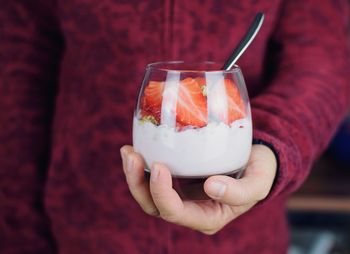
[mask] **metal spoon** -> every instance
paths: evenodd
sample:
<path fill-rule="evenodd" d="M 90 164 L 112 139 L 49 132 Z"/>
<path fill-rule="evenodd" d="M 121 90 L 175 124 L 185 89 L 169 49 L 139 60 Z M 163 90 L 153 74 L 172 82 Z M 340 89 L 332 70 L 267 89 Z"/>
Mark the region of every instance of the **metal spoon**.
<path fill-rule="evenodd" d="M 222 68 L 224 70 L 228 70 L 232 68 L 235 63 L 244 52 L 251 43 L 260 29 L 264 20 L 264 14 L 260 12 L 255 16 L 255 17 L 254 21 L 252 23 L 249 28 L 247 32 L 233 52 Z"/>

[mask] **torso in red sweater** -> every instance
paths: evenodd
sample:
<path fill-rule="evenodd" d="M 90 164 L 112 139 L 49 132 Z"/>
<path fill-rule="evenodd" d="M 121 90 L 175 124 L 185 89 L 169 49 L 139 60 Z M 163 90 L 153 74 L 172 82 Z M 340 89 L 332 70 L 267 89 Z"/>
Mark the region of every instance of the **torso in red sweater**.
<path fill-rule="evenodd" d="M 347 8 L 346 1 L 296 0 L 205 1 L 167 0 L 142 1 L 102 0 L 35 0 L 31 1 L 2 1 L 0 12 L 0 141 L 0 189 L 0 249 L 2 253 L 205 253 L 286 253 L 288 239 L 284 207 L 286 195 L 296 189 L 306 177 L 313 161 L 325 147 L 346 110 L 350 91 L 346 71 L 348 60 L 346 38 Z M 144 214 L 129 194 L 122 171 L 119 149 L 122 145 L 131 143 L 131 122 L 134 105 L 146 63 L 163 60 L 212 61 L 224 62 L 240 39 L 258 10 L 266 13 L 266 20 L 256 39 L 238 63 L 242 68 L 251 98 L 254 124 L 254 137 L 272 145 L 279 160 L 279 169 L 275 184 L 268 199 L 231 223 L 214 236 L 207 236 L 191 230 L 170 224 Z"/>

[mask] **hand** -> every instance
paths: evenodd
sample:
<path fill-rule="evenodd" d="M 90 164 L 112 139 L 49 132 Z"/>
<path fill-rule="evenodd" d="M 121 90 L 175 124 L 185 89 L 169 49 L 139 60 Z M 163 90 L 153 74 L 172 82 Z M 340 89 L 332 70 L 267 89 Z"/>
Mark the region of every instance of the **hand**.
<path fill-rule="evenodd" d="M 267 197 L 272 185 L 276 172 L 276 159 L 274 154 L 271 149 L 263 145 L 253 145 L 251 155 L 246 169 L 241 179 L 235 179 L 231 177 L 220 175 L 211 176 L 204 182 L 204 190 L 213 200 L 201 201 L 193 201 L 187 200 L 183 201 L 172 187 L 172 179 L 169 169 L 164 165 L 156 162 L 152 167 L 150 181 L 146 181 L 144 177 L 144 170 L 145 166 L 142 156 L 135 152 L 131 146 L 124 146 L 120 149 L 123 161 L 123 168 L 130 191 L 134 198 L 145 212 L 150 215 L 158 216 L 169 222 L 184 226 L 201 232 L 207 234 L 213 234 L 217 232 L 230 222 L 247 211 L 257 203 Z"/>

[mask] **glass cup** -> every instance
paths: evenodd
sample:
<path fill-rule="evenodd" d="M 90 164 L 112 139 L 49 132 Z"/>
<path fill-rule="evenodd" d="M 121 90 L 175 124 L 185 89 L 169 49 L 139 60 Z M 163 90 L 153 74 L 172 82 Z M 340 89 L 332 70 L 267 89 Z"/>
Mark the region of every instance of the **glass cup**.
<path fill-rule="evenodd" d="M 142 155 L 146 164 L 145 174 L 149 180 L 149 170 L 154 162 L 161 162 L 169 168 L 173 178 L 173 187 L 183 199 L 198 200 L 210 199 L 204 192 L 203 184 L 209 176 L 220 174 L 239 178 L 247 164 L 250 154 L 252 143 L 252 122 L 248 94 L 240 67 L 234 66 L 230 71 L 220 70 L 220 65 L 212 62 L 189 63 L 178 61 L 173 62 L 161 62 L 149 64 L 147 67 L 134 114 L 133 127 L 133 144 L 135 151 Z"/>

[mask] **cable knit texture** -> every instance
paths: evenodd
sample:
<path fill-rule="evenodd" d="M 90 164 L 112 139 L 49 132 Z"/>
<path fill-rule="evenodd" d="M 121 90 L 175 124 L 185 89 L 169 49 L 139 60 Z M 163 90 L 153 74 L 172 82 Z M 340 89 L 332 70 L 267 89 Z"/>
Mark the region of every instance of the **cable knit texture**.
<path fill-rule="evenodd" d="M 326 147 L 347 109 L 350 96 L 348 72 L 349 58 L 347 35 L 348 7 L 346 0 L 295 0 L 291 1 L 177 0 L 34 0 L 28 1 L 0 0 L 0 253 L 28 253 L 128 253 L 172 253 L 226 253 L 265 254 L 286 253 L 288 242 L 288 231 L 284 208 L 286 197 L 303 183 L 313 162 Z M 224 62 L 242 36 L 258 10 L 266 13 L 266 20 L 258 36 L 239 62 L 245 77 L 251 99 L 255 138 L 271 144 L 278 156 L 279 168 L 274 187 L 266 200 L 228 225 L 214 236 L 207 236 L 192 230 L 170 224 L 144 214 L 130 195 L 122 173 L 119 149 L 123 144 L 130 144 L 133 108 L 146 63 L 163 60 L 212 61 Z"/>

